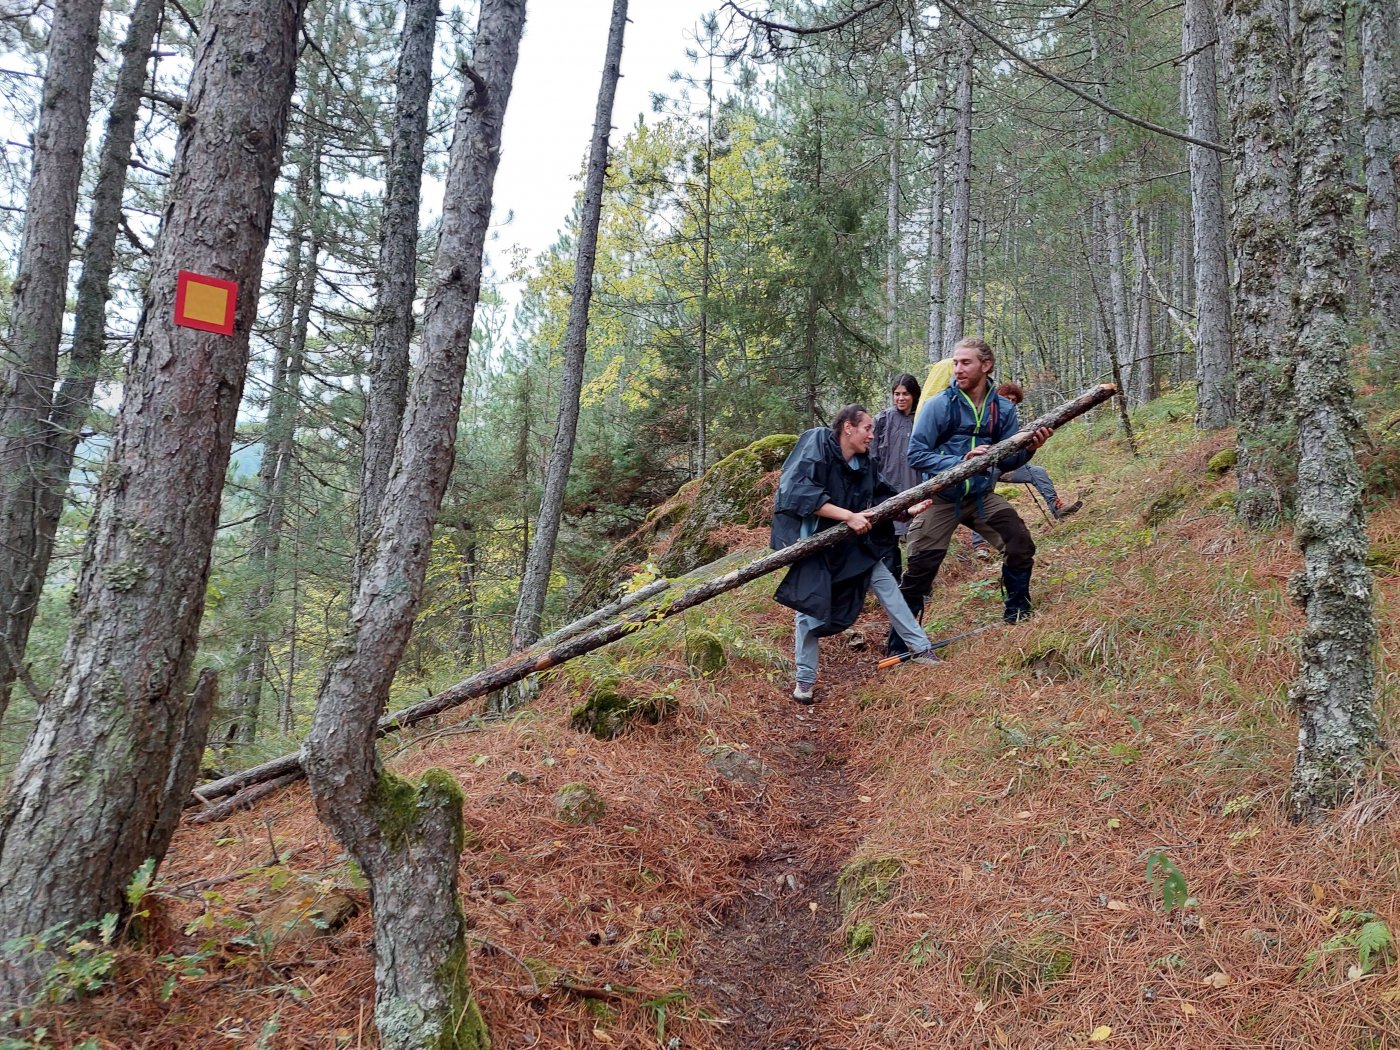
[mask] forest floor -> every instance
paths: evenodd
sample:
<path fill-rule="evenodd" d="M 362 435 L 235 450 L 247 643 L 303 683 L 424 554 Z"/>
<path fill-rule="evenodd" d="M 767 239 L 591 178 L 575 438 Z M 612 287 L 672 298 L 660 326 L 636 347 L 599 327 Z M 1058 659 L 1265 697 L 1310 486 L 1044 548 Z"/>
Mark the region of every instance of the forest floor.
<path fill-rule="evenodd" d="M 1392 931 L 1400 929 L 1400 760 L 1389 750 L 1352 803 L 1314 827 L 1290 825 L 1283 810 L 1297 727 L 1287 697 L 1301 621 L 1285 590 L 1298 559 L 1287 534 L 1255 535 L 1236 528 L 1226 503 L 1234 479 L 1207 466 L 1234 436 L 1192 434 L 1189 408 L 1166 398 L 1139 421 L 1143 457 L 1132 463 L 1109 428 L 1063 433 L 1038 457 L 1085 510 L 1053 527 L 1019 493 L 1015 498 L 1037 538 L 1036 618 L 951 645 L 944 666 L 875 671 L 885 623 L 875 610 L 860 625 L 871 644 L 857 651 L 843 637 L 823 641 L 823 691 L 810 709 L 789 699 L 791 626 L 765 579 L 555 672 L 536 703 L 503 721 L 461 716 L 384 747 L 393 767 L 407 776 L 440 765 L 463 782 L 471 841 L 462 863 L 462 898 L 473 936 L 472 979 L 497 1048 L 623 1047 L 704 1050 L 968 1047 L 1400 1048 L 1400 973 Z M 185 827 L 142 906 L 145 940 L 109 956 L 90 933 L 58 986 L 92 993 L 35 1015 L 46 1034 L 2 1048 L 373 1048 L 371 930 L 364 885 L 296 787 L 218 826 Z M 1393 503 L 1400 446 L 1371 462 L 1383 734 L 1396 739 L 1395 603 L 1400 599 L 1400 506 Z M 938 639 L 999 617 L 996 568 L 951 556 L 939 580 L 928 629 Z M 570 727 L 574 707 L 604 686 L 665 708 L 666 718 L 606 741 Z M 584 783 L 606 806 L 595 823 L 571 824 L 556 806 L 561 788 Z M 725 667 L 701 672 L 694 657 L 709 634 L 725 649 Z"/>

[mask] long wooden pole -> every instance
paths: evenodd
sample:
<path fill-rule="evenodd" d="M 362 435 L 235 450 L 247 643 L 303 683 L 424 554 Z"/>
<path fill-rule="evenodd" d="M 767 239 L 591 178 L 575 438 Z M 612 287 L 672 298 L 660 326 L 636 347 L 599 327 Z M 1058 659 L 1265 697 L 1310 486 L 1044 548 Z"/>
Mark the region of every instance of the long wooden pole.
<path fill-rule="evenodd" d="M 382 717 L 378 723 L 378 736 L 385 736 L 527 677 L 547 670 L 630 635 L 651 623 L 673 617 L 713 598 L 843 541 L 850 535 L 849 527 L 843 524 L 822 531 L 801 542 L 760 557 L 732 571 L 631 614 L 615 622 L 574 637 L 543 652 L 519 654 L 498 663 L 420 703 Z M 1036 420 L 1012 437 L 989 447 L 986 453 L 965 462 L 889 499 L 864 514 L 872 526 L 893 518 L 909 507 L 946 488 L 985 471 L 1028 444 L 1034 431 L 1043 427 L 1056 429 L 1118 393 L 1112 383 L 1095 387 Z M 289 754 L 196 788 L 191 804 L 197 805 L 235 794 L 253 785 L 300 772 L 300 754 Z"/>

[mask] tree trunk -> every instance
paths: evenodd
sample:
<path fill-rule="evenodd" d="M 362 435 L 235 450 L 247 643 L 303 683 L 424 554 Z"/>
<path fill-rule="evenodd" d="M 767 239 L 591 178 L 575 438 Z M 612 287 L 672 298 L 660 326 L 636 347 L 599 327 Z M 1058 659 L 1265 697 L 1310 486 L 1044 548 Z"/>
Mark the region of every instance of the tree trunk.
<path fill-rule="evenodd" d="M 1391 383 L 1400 378 L 1400 232 L 1400 207 L 1397 203 L 1397 182 L 1400 178 L 1400 44 L 1394 0 L 1360 0 L 1360 41 L 1364 163 L 1367 193 L 1366 214 L 1366 253 L 1370 303 L 1370 360 Z"/>
<path fill-rule="evenodd" d="M 1271 527 L 1292 511 L 1295 437 L 1292 396 L 1294 336 L 1288 314 L 1297 289 L 1292 183 L 1293 161 L 1290 71 L 1293 65 L 1287 0 L 1224 0 L 1224 26 L 1229 44 L 1229 106 L 1235 152 L 1234 198 L 1231 225 L 1236 264 L 1235 289 L 1238 442 L 1237 513 L 1241 521 L 1256 528 Z"/>
<path fill-rule="evenodd" d="M 628 0 L 614 0 L 601 84 L 598 94 L 585 185 L 569 317 L 564 339 L 564 364 L 558 416 L 535 535 L 523 575 L 511 643 L 512 652 L 527 647 L 538 639 L 558 533 L 563 515 L 565 493 L 573 459 L 582 390 L 588 326 L 609 145 L 613 104 L 619 79 Z"/>
<path fill-rule="evenodd" d="M 1233 356 L 1230 333 L 1227 232 L 1220 157 L 1217 151 L 1193 145 L 1187 147 L 1191 182 L 1197 314 L 1196 335 L 1197 427 L 1204 430 L 1218 429 L 1233 421 Z M 1216 55 L 1217 30 L 1212 0 L 1186 0 L 1183 27 L 1183 53 L 1189 56 L 1185 68 L 1188 132 L 1194 137 L 1211 141 L 1219 140 Z"/>
<path fill-rule="evenodd" d="M 929 305 L 926 356 L 930 365 L 943 358 L 943 322 L 946 268 L 944 241 L 944 214 L 946 179 L 946 143 L 944 133 L 945 119 L 944 110 L 947 98 L 946 54 L 939 64 L 935 96 L 932 135 L 932 164 L 933 170 L 930 202 L 929 229 L 928 295 Z"/>
<path fill-rule="evenodd" d="M 1298 427 L 1298 504 L 1296 536 L 1305 564 L 1291 588 L 1308 616 L 1301 647 L 1299 675 L 1289 694 L 1300 710 L 1299 744 L 1290 788 L 1291 811 L 1295 819 L 1309 818 L 1347 798 L 1379 740 L 1372 655 L 1376 639 L 1360 473 L 1352 448 L 1362 426 L 1353 402 L 1345 314 L 1347 291 L 1345 264 L 1352 248 L 1346 227 L 1351 206 L 1342 133 L 1345 83 L 1344 0 L 1301 0 L 1298 13 L 1297 200 L 1300 291 L 1297 365 L 1294 386 Z"/>
<path fill-rule="evenodd" d="M 1138 399 L 1144 404 L 1155 396 L 1154 360 L 1152 347 L 1150 273 L 1147 249 L 1147 218 L 1139 206 L 1132 212 L 1134 266 L 1136 286 L 1136 313 L 1133 346 L 1134 375 L 1137 381 Z"/>
<path fill-rule="evenodd" d="M 455 781 L 443 771 L 428 771 L 415 786 L 383 770 L 376 748 L 377 724 L 410 636 L 431 554 L 433 528 L 450 475 L 465 372 L 477 302 L 505 109 L 510 93 L 525 16 L 523 0 L 483 0 L 450 152 L 440 236 L 423 317 L 420 363 L 413 376 L 400 437 L 344 638 L 331 657 L 303 753 L 317 814 L 356 859 L 369 882 L 375 925 L 376 1021 L 385 1050 L 414 1050 L 421 1047 L 480 1048 L 489 1042 L 467 980 L 465 927 L 457 896 L 458 867 L 463 840 L 462 793 Z"/>
<path fill-rule="evenodd" d="M 763 556 L 728 573 L 635 612 L 615 622 L 580 634 L 571 633 L 545 651 L 536 650 L 514 655 L 421 702 L 378 719 L 375 736 L 390 734 L 497 690 L 629 636 L 649 624 L 684 612 L 713 598 L 827 548 L 849 536 L 848 526 L 840 525 L 784 549 Z M 865 514 L 873 525 L 893 518 L 907 508 L 936 492 L 990 468 L 1007 455 L 1024 447 L 1037 427 L 1058 428 L 1115 395 L 1115 388 L 1104 384 L 1025 425 L 1017 434 L 989 448 L 986 454 L 967 461 L 891 498 Z M 286 755 L 214 782 L 202 784 L 191 801 L 193 805 L 238 794 L 251 787 L 301 770 L 307 753 Z M 316 774 L 307 769 L 314 795 Z"/>
<path fill-rule="evenodd" d="M 195 654 L 221 494 L 240 400 L 294 72 L 301 6 L 284 0 L 214 0 L 205 12 L 165 206 L 115 438 L 86 547 L 59 683 L 21 756 L 0 814 L 0 942 L 60 924 L 80 923 L 120 909 L 129 877 L 146 858 L 162 858 L 172 829 L 166 800 L 183 800 L 202 750 L 214 692 L 211 677 L 190 695 L 188 677 Z M 172 324 L 178 273 L 183 267 L 237 283 L 238 292 L 233 335 L 214 334 Z M 0 1000 L 19 1002 L 44 962 L 34 957 L 0 970 Z"/>
<path fill-rule="evenodd" d="M 386 187 L 381 221 L 374 329 L 371 340 L 371 372 L 364 424 L 364 446 L 356 529 L 356 569 L 358 574 L 365 542 L 374 534 L 380 503 L 399 434 L 408 388 L 416 279 L 421 189 L 430 98 L 438 0 L 407 0 L 404 19 L 403 39 L 398 61 L 396 108 L 386 173 Z"/>
<path fill-rule="evenodd" d="M 886 100 L 887 134 L 886 232 L 885 329 L 886 352 L 894 360 L 898 355 L 898 315 L 899 269 L 901 264 L 899 194 L 902 109 L 899 94 L 902 88 L 902 81 L 893 86 L 894 95 Z"/>
<path fill-rule="evenodd" d="M 51 476 L 49 420 L 53 409 L 71 246 L 83 160 L 101 8 L 100 0 L 56 0 L 50 32 L 41 104 L 33 142 L 28 201 L 9 317 L 8 345 L 0 349 L 0 718 L 4 714 L 36 609 L 52 542 L 43 544 L 46 492 L 57 486 L 60 500 L 68 478 Z"/>
<path fill-rule="evenodd" d="M 959 46 L 958 75 L 955 94 L 956 114 L 953 167 L 953 190 L 948 277 L 945 300 L 942 356 L 949 356 L 955 343 L 964 336 L 966 302 L 968 283 L 968 250 L 971 218 L 970 207 L 972 168 L 973 81 L 975 48 L 973 30 L 964 22 L 959 28 Z"/>
<path fill-rule="evenodd" d="M 1130 392 L 1122 383 L 1131 383 L 1133 362 L 1132 331 L 1129 314 L 1126 272 L 1123 244 L 1123 226 L 1116 189 L 1109 187 L 1101 191 L 1102 234 L 1107 252 L 1110 332 L 1119 371 L 1116 375 L 1120 385 L 1121 397 L 1126 400 Z M 1101 54 L 1098 25 L 1095 18 L 1090 32 L 1091 66 L 1100 71 L 1102 82 L 1098 90 L 1101 100 L 1106 100 L 1109 74 L 1106 70 L 1108 63 Z M 1101 158 L 1111 153 L 1113 147 L 1106 115 L 1101 109 L 1097 114 L 1098 126 L 1097 147 Z"/>
<path fill-rule="evenodd" d="M 226 743 L 251 743 L 256 739 L 271 633 L 267 622 L 278 586 L 277 563 L 294 465 L 301 385 L 320 250 L 319 235 L 313 232 L 308 243 L 306 233 L 317 228 L 315 217 L 321 203 L 321 143 L 314 133 L 296 187 L 296 218 L 289 247 L 287 289 L 282 306 L 284 323 L 278 327 L 286 333 L 278 348 L 264 430 L 257 499 L 258 515 L 249 547 L 247 573 L 256 582 L 243 607 L 243 619 L 253 633 L 239 649 L 238 666 L 227 705 L 229 724 L 223 738 Z"/>

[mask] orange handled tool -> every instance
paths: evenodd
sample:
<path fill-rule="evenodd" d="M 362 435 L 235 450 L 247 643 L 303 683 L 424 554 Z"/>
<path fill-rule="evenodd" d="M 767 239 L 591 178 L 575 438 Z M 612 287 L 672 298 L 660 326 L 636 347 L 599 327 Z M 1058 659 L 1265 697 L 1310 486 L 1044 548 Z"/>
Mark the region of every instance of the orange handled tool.
<path fill-rule="evenodd" d="M 933 643 L 928 651 L 932 652 L 946 647 L 951 644 L 984 632 L 1002 625 L 998 623 L 991 623 L 950 637 Z M 905 653 L 886 657 L 880 660 L 877 665 L 878 670 L 888 669 L 911 658 L 915 653 L 906 651 Z"/>

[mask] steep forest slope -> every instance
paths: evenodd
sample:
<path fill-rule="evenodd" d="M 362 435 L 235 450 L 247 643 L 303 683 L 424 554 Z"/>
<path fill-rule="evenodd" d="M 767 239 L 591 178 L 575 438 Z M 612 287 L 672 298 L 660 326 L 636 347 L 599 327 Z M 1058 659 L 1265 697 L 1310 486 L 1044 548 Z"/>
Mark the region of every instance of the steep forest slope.
<path fill-rule="evenodd" d="M 768 578 L 558 671 L 533 706 L 505 720 L 455 719 L 383 746 L 400 773 L 443 766 L 463 783 L 471 843 L 462 866 L 462 903 L 473 929 L 472 977 L 497 1047 L 795 1048 L 1112 1046 L 1354 1048 L 1400 1046 L 1400 979 L 1392 930 L 1400 929 L 1396 760 L 1387 755 L 1355 801 L 1322 827 L 1292 827 L 1281 810 L 1296 734 L 1287 696 L 1300 620 L 1286 593 L 1297 560 L 1287 536 L 1241 532 L 1229 515 L 1231 433 L 1195 434 L 1186 396 L 1155 400 L 1136 417 L 1143 456 L 1129 458 L 1108 417 L 1068 428 L 1037 457 L 1086 508 L 1053 528 L 1021 491 L 1014 498 L 1039 542 L 1035 619 L 948 646 L 943 667 L 875 670 L 884 625 L 875 611 L 861 625 L 871 644 L 844 637 L 824 642 L 827 695 L 810 710 L 788 700 L 791 626 Z M 93 994 L 43 1012 L 46 1047 L 371 1047 L 372 971 L 363 885 L 297 787 L 221 825 L 185 828 L 141 907 L 144 942 L 111 955 L 91 931 L 54 987 Z M 998 619 L 996 570 L 955 551 L 938 582 L 928 628 L 939 639 Z M 1371 524 L 1379 608 L 1384 736 L 1393 738 L 1400 506 L 1378 501 Z M 1383 495 L 1390 459 L 1381 450 L 1371 480 Z"/>

